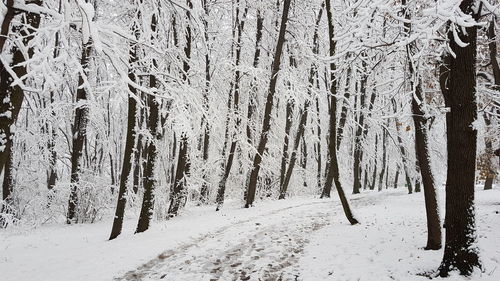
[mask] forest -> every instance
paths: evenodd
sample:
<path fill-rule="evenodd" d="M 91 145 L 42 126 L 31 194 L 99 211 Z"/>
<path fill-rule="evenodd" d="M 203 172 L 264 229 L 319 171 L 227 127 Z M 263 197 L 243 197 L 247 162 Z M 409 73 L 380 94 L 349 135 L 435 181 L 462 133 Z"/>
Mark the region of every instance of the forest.
<path fill-rule="evenodd" d="M 499 53 L 500 3 L 496 0 L 43 0 L 1 0 L 0 7 L 0 179 L 2 186 L 0 205 L 0 280 L 15 281 L 42 280 L 304 280 L 500 280 L 500 183 L 500 78 Z"/>

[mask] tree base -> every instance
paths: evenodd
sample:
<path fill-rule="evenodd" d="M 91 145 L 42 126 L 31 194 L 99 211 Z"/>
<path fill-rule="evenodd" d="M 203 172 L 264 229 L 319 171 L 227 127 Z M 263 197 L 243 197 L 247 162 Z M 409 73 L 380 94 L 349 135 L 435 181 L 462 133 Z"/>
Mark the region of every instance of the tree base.
<path fill-rule="evenodd" d="M 438 270 L 439 272 L 438 277 L 448 277 L 450 272 L 457 270 L 459 271 L 460 275 L 469 276 L 471 275 L 475 268 L 482 269 L 481 264 L 479 260 L 478 254 L 474 251 L 451 251 L 451 250 L 447 253 L 445 249 L 445 255 L 441 264 Z"/>

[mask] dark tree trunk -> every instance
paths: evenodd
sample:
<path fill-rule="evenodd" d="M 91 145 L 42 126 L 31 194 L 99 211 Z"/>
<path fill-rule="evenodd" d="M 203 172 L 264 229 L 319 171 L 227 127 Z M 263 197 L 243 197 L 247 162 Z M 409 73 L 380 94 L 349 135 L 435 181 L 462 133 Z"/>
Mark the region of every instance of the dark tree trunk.
<path fill-rule="evenodd" d="M 373 171 L 372 180 L 370 184 L 370 190 L 374 190 L 375 188 L 377 172 L 377 167 L 378 163 L 377 159 L 378 145 L 378 133 L 375 137 L 375 147 L 374 152 L 373 167 Z"/>
<path fill-rule="evenodd" d="M 49 158 L 49 165 L 47 173 L 47 187 L 49 191 L 48 204 L 49 206 L 52 200 L 52 194 L 51 192 L 55 186 L 58 177 L 57 172 L 56 166 L 57 160 L 57 152 L 55 148 L 55 142 L 57 137 L 57 133 L 54 124 L 49 125 L 50 137 L 47 146 L 50 155 Z M 59 55 L 60 42 L 59 31 L 55 35 L 55 42 L 53 54 L 53 58 L 57 58 Z M 52 122 L 54 122 L 56 117 L 54 108 L 55 104 L 54 93 L 52 90 L 50 93 L 50 98 L 51 114 Z M 59 5 L 58 12 L 61 13 L 62 11 L 62 0 L 60 0 Z"/>
<path fill-rule="evenodd" d="M 144 172 L 144 192 L 142 205 L 139 219 L 136 231 L 138 233 L 146 231 L 149 227 L 150 222 L 153 215 L 154 207 L 154 191 L 157 184 L 157 179 L 154 173 L 157 161 L 157 155 L 158 153 L 157 144 L 161 137 L 161 130 L 159 124 L 159 103 L 153 95 L 148 95 L 149 112 L 148 127 L 152 138 L 147 148 L 148 160 Z M 150 88 L 154 88 L 156 85 L 156 77 L 150 74 Z M 152 26 L 156 27 L 156 19 L 154 15 L 152 21 Z M 153 27 L 153 32 L 156 30 Z"/>
<path fill-rule="evenodd" d="M 475 267 L 481 267 L 476 246 L 474 192 L 477 132 L 472 124 L 477 118 L 476 89 L 476 56 L 477 26 L 464 28 L 457 28 L 456 32 L 462 42 L 469 44 L 464 47 L 458 46 L 454 39 L 452 30 L 448 31 L 450 46 L 456 57 L 445 55 L 440 79 L 446 106 L 450 108 L 450 112 L 446 115 L 447 125 L 447 141 L 448 161 L 446 186 L 445 247 L 443 259 L 439 269 L 439 275 L 443 277 L 447 276 L 451 270 L 458 270 L 461 275 L 470 275 Z M 474 16 L 474 0 L 463 0 L 460 5 L 462 12 Z"/>
<path fill-rule="evenodd" d="M 271 113 L 273 107 L 273 103 L 280 66 L 282 52 L 284 43 L 287 23 L 291 0 L 284 0 L 284 5 L 280 29 L 272 67 L 271 79 L 265 107 L 263 124 L 260 138 L 256 153 L 251 170 L 247 191 L 246 202 L 245 207 L 247 208 L 253 205 L 255 197 L 258 177 L 261 166 L 262 158 L 263 154 L 266 149 L 268 138 L 268 134 L 270 129 Z"/>
<path fill-rule="evenodd" d="M 307 187 L 307 179 L 305 175 L 307 170 L 307 160 L 308 156 L 307 149 L 307 143 L 306 143 L 304 134 L 302 134 L 301 141 L 302 139 L 301 146 L 301 153 L 302 151 L 301 160 L 301 166 L 303 173 L 303 186 L 306 187 Z M 306 124 L 307 122 L 307 117 L 306 119 Z"/>
<path fill-rule="evenodd" d="M 234 88 L 232 86 L 228 99 L 228 115 L 226 121 L 226 134 L 225 145 L 227 145 L 229 138 L 229 134 L 231 114 L 231 100 L 233 100 L 233 110 L 235 121 L 235 125 L 233 129 L 232 139 L 230 147 L 227 161 L 223 167 L 224 172 L 223 176 L 219 182 L 216 200 L 217 205 L 216 209 L 217 211 L 221 208 L 224 200 L 227 178 L 229 177 L 233 162 L 237 144 L 237 137 L 240 130 L 239 128 L 241 124 L 241 114 L 239 110 L 240 90 L 239 84 L 241 76 L 241 72 L 239 69 L 241 54 L 241 44 L 248 7 L 245 7 L 241 22 L 239 19 L 239 6 L 236 9 L 236 18 L 237 34 L 235 50 L 235 68 L 236 68 L 233 82 Z M 223 159 L 227 156 L 223 153 Z M 225 152 L 225 148 L 224 146 L 223 152 Z"/>
<path fill-rule="evenodd" d="M 415 127 L 415 146 L 417 159 L 420 169 L 424 189 L 427 223 L 427 228 L 428 232 L 426 249 L 431 250 L 436 250 L 441 248 L 441 224 L 439 214 L 436 191 L 435 183 L 431 167 L 428 140 L 428 122 L 422 109 L 414 98 L 412 100 L 412 110 Z M 416 95 L 422 102 L 422 86 L 420 81 L 415 87 Z"/>
<path fill-rule="evenodd" d="M 340 181 L 336 144 L 336 136 L 337 130 L 336 126 L 337 104 L 337 100 L 336 96 L 337 92 L 335 74 L 336 66 L 332 61 L 330 64 L 330 93 L 329 97 L 330 101 L 329 132 L 329 143 L 328 147 L 329 157 L 329 166 L 323 194 L 330 192 L 333 182 L 334 181 L 344 212 L 349 222 L 353 225 L 359 222 L 354 218 Z M 336 50 L 336 43 L 334 40 L 334 29 L 332 12 L 330 2 L 330 0 L 325 0 L 328 23 L 329 39 L 329 51 L 330 57 L 334 57 Z"/>
<path fill-rule="evenodd" d="M 203 136 L 202 137 L 202 152 L 204 165 L 206 166 L 208 162 L 209 151 L 210 135 L 210 126 L 206 117 L 209 111 L 209 95 L 211 86 L 210 59 L 210 48 L 208 31 L 209 15 L 210 10 L 207 4 L 207 0 L 202 0 L 202 4 L 205 14 L 205 19 L 203 20 L 204 30 L 204 37 L 206 46 L 205 61 L 205 86 L 203 98 L 204 100 L 203 108 L 204 112 L 202 119 Z M 208 193 L 208 188 L 207 175 L 206 170 L 203 174 L 203 179 L 201 188 L 200 193 L 200 203 L 204 204 L 208 203 L 209 194 Z"/>
<path fill-rule="evenodd" d="M 255 123 L 255 119 L 254 115 L 256 110 L 257 96 L 257 81 L 255 77 L 254 77 L 251 83 L 250 87 L 250 91 L 248 103 L 247 114 L 247 125 L 246 129 L 247 137 L 247 142 L 253 146 L 254 142 L 253 132 Z M 262 38 L 263 23 L 264 19 L 261 14 L 258 8 L 257 13 L 256 39 L 255 51 L 253 63 L 253 67 L 257 69 L 259 62 L 260 58 L 261 46 L 260 46 Z"/>
<path fill-rule="evenodd" d="M 173 217 L 177 215 L 179 210 L 185 199 L 186 194 L 185 173 L 187 164 L 188 166 L 187 147 L 187 136 L 184 134 L 181 135 L 180 146 L 178 156 L 177 167 L 175 177 L 175 182 L 173 190 L 173 194 L 171 194 L 170 205 L 168 211 L 168 216 Z"/>
<path fill-rule="evenodd" d="M 364 111 L 366 95 L 367 74 L 365 73 L 366 69 L 366 63 L 363 62 L 363 69 L 362 78 L 360 82 L 360 96 L 359 100 L 360 102 L 357 108 L 360 112 L 359 118 L 357 124 L 356 124 L 354 144 L 354 150 L 353 173 L 354 178 L 353 183 L 353 194 L 359 194 L 361 186 L 361 172 L 362 146 L 362 142 L 364 122 Z"/>
<path fill-rule="evenodd" d="M 394 181 L 394 188 L 396 189 L 398 187 L 399 179 L 400 170 L 400 166 L 398 165 L 397 167 L 395 176 Z"/>
<path fill-rule="evenodd" d="M 419 173 L 421 176 L 424 188 L 424 194 L 426 211 L 427 225 L 427 244 L 425 249 L 430 250 L 436 250 L 441 248 L 441 224 L 439 214 L 434 177 L 433 177 L 430 158 L 428 139 L 428 129 L 429 123 L 423 108 L 424 97 L 423 94 L 422 81 L 416 65 L 413 60 L 414 54 L 419 51 L 415 47 L 415 43 L 410 43 L 406 48 L 409 65 L 408 69 L 410 74 L 410 88 L 414 94 L 412 98 L 412 114 L 415 127 L 415 149 L 416 155 L 417 181 L 415 187 L 416 192 L 420 191 Z M 409 9 L 405 6 L 405 18 L 409 20 L 404 25 L 406 33 L 409 37 L 411 29 L 411 15 Z M 406 0 L 401 3 L 406 6 Z"/>
<path fill-rule="evenodd" d="M 2 195 L 3 203 L 0 207 L 0 228 L 7 227 L 9 222 L 3 217 L 6 215 L 11 215 L 15 216 L 14 208 L 13 203 L 14 201 L 12 195 L 14 183 L 13 171 L 13 145 L 9 146 L 5 156 L 7 157 L 4 167 L 4 174 L 3 172 L 4 177 L 2 187 Z"/>
<path fill-rule="evenodd" d="M 16 121 L 18 117 L 24 97 L 24 92 L 19 85 L 12 86 L 13 78 L 7 70 L 7 67 L 10 67 L 17 77 L 24 77 L 27 73 L 26 65 L 24 63 L 26 59 L 22 51 L 16 46 L 12 46 L 12 60 L 10 66 L 6 66 L 0 61 L 0 156 L 0 174 L 4 167 L 11 156 L 7 156 L 12 149 L 14 137 L 14 133 L 10 128 Z M 22 42 L 26 47 L 32 39 L 34 30 L 38 29 L 40 22 L 40 15 L 36 13 L 27 13 L 25 18 L 21 21 L 27 26 L 17 28 L 21 29 L 18 31 L 22 39 Z M 14 4 L 14 0 L 8 0 L 5 2 L 6 10 L 0 28 L 0 54 L 4 52 L 3 48 L 11 30 L 10 24 L 16 12 L 14 8 L 12 8 Z M 42 5 L 42 0 L 27 1 L 28 4 Z M 33 55 L 33 49 L 29 48 L 27 54 L 30 59 Z M 13 189 L 13 185 L 8 188 Z"/>
<path fill-rule="evenodd" d="M 379 175 L 378 190 L 379 191 L 381 191 L 383 188 L 383 179 L 386 173 L 387 169 L 387 146 L 386 148 L 387 142 L 388 131 L 384 128 L 383 132 L 382 143 L 382 147 L 383 151 L 382 156 L 382 169 Z M 386 189 L 387 187 L 387 177 L 386 179 Z"/>
<path fill-rule="evenodd" d="M 289 157 L 288 153 L 289 149 L 290 129 L 291 130 L 293 114 L 294 102 L 291 98 L 287 100 L 286 108 L 286 112 L 285 133 L 283 147 L 283 153 L 281 161 L 280 187 L 284 185 L 283 184 L 286 172 L 287 162 L 289 161 Z M 281 193 L 280 196 L 281 198 Z"/>
<path fill-rule="evenodd" d="M 297 151 L 299 144 L 300 140 L 303 138 L 307 121 L 307 117 L 312 97 L 311 91 L 314 86 L 314 80 L 317 75 L 317 66 L 313 64 L 310 69 L 308 95 L 310 99 L 307 99 L 301 112 L 297 132 L 295 136 L 292 154 L 290 158 L 290 162 L 287 169 L 283 176 L 283 179 L 280 183 L 280 190 L 279 199 L 284 199 L 286 195 L 288 187 L 296 160 L 297 156 Z M 318 41 L 319 37 L 318 33 L 319 25 L 323 14 L 324 2 L 317 16 L 316 22 L 315 29 L 313 37 L 313 53 L 317 55 L 319 51 L 319 43 Z M 317 98 L 316 100 L 317 112 L 319 112 L 319 104 Z M 282 170 L 285 169 L 282 162 Z M 320 130 L 319 126 L 317 130 Z M 321 154 L 319 151 L 319 155 Z"/>
<path fill-rule="evenodd" d="M 137 133 L 136 131 L 137 121 L 137 104 L 136 100 L 137 96 L 137 91 L 135 87 L 129 84 L 128 111 L 127 130 L 124 155 L 122 169 L 120 179 L 120 183 L 117 202 L 113 224 L 110 237 L 109 239 L 111 240 L 117 237 L 121 234 L 126 203 L 126 198 L 128 178 L 132 169 L 132 163 L 134 159 L 134 145 Z M 129 69 L 128 76 L 131 81 L 135 82 L 136 80 L 135 74 L 133 68 L 138 59 L 136 46 L 130 46 L 129 55 Z M 141 164 L 136 163 L 136 167 Z"/>
<path fill-rule="evenodd" d="M 67 224 L 76 223 L 78 220 L 77 214 L 78 202 L 78 191 L 83 158 L 82 155 L 87 131 L 88 115 L 89 111 L 88 104 L 86 104 L 87 96 L 87 90 L 84 86 L 85 81 L 83 76 L 80 73 L 78 85 L 76 101 L 77 107 L 75 111 L 75 118 L 73 124 L 73 140 L 71 156 L 71 189 L 69 201 L 68 200 Z M 88 70 L 89 58 L 92 47 L 92 42 L 90 41 L 82 45 L 82 54 L 80 63 L 85 75 L 88 75 Z M 79 106 L 78 103 L 82 103 Z"/>
<path fill-rule="evenodd" d="M 187 194 L 185 176 L 189 174 L 188 138 L 186 133 L 182 131 L 180 139 L 178 158 L 175 177 L 173 192 L 170 199 L 170 205 L 168 211 L 168 218 L 176 216 L 179 210 L 184 204 L 187 199 Z M 191 68 L 189 62 L 191 57 L 192 45 L 192 32 L 190 24 L 191 16 L 191 11 L 193 7 L 191 0 L 187 0 L 186 2 L 189 9 L 186 12 L 186 20 L 187 24 L 185 30 L 185 44 L 184 50 L 185 58 L 183 62 L 183 79 L 185 83 L 189 83 L 188 74 Z"/>
<path fill-rule="evenodd" d="M 301 140 L 303 135 L 304 135 L 306 123 L 307 121 L 308 109 L 310 105 L 309 99 L 305 104 L 303 110 L 300 115 L 301 116 L 298 127 L 295 137 L 289 164 L 283 179 L 283 181 L 280 186 L 280 190 L 279 199 L 285 199 L 286 194 L 293 170 L 295 164 L 297 159 L 297 151 Z"/>
<path fill-rule="evenodd" d="M 347 118 L 348 105 L 350 96 L 350 84 L 351 68 L 349 67 L 347 71 L 346 82 L 344 89 L 344 98 L 342 102 L 342 106 L 341 111 L 339 123 L 337 131 L 337 138 L 336 149 L 339 150 L 343 135 L 343 131 Z M 349 58 L 348 56 L 346 60 L 350 59 Z"/>
<path fill-rule="evenodd" d="M 492 67 L 493 71 L 494 79 L 494 89 L 500 90 L 500 69 L 499 64 L 497 58 L 497 50 L 495 28 L 495 21 L 496 17 L 494 17 L 490 23 L 487 33 L 487 36 L 489 40 L 488 44 L 489 50 L 490 63 Z M 487 137 L 485 139 L 486 154 L 488 158 L 487 161 L 487 176 L 484 185 L 484 190 L 492 189 L 494 180 L 496 176 L 496 171 L 495 171 L 492 159 L 494 159 L 494 152 L 491 138 Z M 491 123 L 489 114 L 486 111 L 484 115 L 485 124 L 490 127 Z M 497 114 L 500 113 L 498 109 L 497 110 Z"/>
<path fill-rule="evenodd" d="M 317 183 L 318 189 L 322 186 L 322 180 L 323 176 L 322 169 L 322 159 L 321 132 L 320 113 L 319 102 L 319 98 L 320 97 L 316 98 L 316 107 L 317 127 L 316 131 L 318 140 L 315 144 L 316 145 L 317 161 L 317 176 L 316 174 L 317 179 Z"/>

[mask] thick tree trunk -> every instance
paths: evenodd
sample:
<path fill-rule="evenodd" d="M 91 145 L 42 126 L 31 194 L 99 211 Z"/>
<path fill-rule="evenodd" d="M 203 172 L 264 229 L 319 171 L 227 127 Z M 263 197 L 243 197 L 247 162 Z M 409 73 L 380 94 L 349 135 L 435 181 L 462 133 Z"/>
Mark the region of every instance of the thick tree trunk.
<path fill-rule="evenodd" d="M 457 28 L 456 32 L 462 41 L 468 44 L 464 47 L 460 47 L 456 42 L 452 31 L 447 31 L 450 42 L 450 48 L 456 56 L 446 55 L 442 69 L 440 80 L 446 105 L 450 110 L 446 117 L 447 123 L 447 141 L 448 161 L 446 186 L 445 247 L 443 259 L 439 270 L 440 276 L 445 277 L 453 270 L 458 270 L 461 275 L 470 275 L 475 267 L 481 267 L 476 246 L 474 192 L 477 132 L 472 124 L 477 118 L 476 89 L 476 58 L 477 26 Z M 474 15 L 474 0 L 465 0 L 460 3 L 460 8 L 465 14 Z"/>
<path fill-rule="evenodd" d="M 285 36 L 287 23 L 291 0 L 284 0 L 284 5 L 280 29 L 272 67 L 271 79 L 265 107 L 263 124 L 260 138 L 256 153 L 251 170 L 247 191 L 246 202 L 245 207 L 247 208 L 253 205 L 255 197 L 257 182 L 262 160 L 263 154 L 266 149 L 270 127 L 271 116 L 278 77 L 280 66 L 283 47 L 285 40 Z"/>
<path fill-rule="evenodd" d="M 24 63 L 26 60 L 23 51 L 16 46 L 12 46 L 12 60 L 9 66 L 7 66 L 0 62 L 0 174 L 9 159 L 8 152 L 12 150 L 14 136 L 14 132 L 10 129 L 16 121 L 19 114 L 24 97 L 24 92 L 19 85 L 12 86 L 14 79 L 6 69 L 10 67 L 17 77 L 24 77 L 27 73 L 26 65 Z M 22 39 L 22 43 L 27 47 L 33 36 L 34 30 L 38 29 L 40 22 L 40 15 L 35 13 L 27 13 L 25 18 L 22 19 L 22 23 L 26 25 L 25 27 L 20 27 L 19 34 Z M 3 48 L 11 30 L 10 24 L 16 12 L 13 8 L 14 0 L 8 0 L 4 3 L 7 8 L 3 17 L 0 28 L 0 54 L 4 52 Z M 32 0 L 26 2 L 31 4 L 42 5 L 42 0 Z M 33 56 L 33 48 L 28 48 L 28 59 Z M 13 189 L 13 185 L 9 188 Z"/>
<path fill-rule="evenodd" d="M 340 181 L 336 144 L 336 139 L 337 127 L 336 129 L 337 101 L 336 94 L 337 94 L 335 74 L 336 66 L 332 61 L 330 64 L 330 93 L 329 97 L 330 101 L 329 132 L 329 143 L 328 147 L 329 155 L 329 167 L 325 184 L 324 193 L 329 193 L 331 189 L 333 182 L 334 181 L 344 212 L 349 222 L 353 225 L 359 222 L 354 218 Z M 336 50 L 336 43 L 334 40 L 334 29 L 332 11 L 331 9 L 330 0 L 325 0 L 328 23 L 329 39 L 329 53 L 330 57 L 334 57 Z"/>

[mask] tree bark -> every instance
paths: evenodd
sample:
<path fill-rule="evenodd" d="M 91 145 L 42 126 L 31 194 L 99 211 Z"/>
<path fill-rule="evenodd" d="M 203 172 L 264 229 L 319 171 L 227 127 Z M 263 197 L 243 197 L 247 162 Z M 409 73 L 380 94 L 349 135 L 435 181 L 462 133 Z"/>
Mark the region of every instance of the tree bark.
<path fill-rule="evenodd" d="M 88 73 L 89 58 L 92 47 L 92 43 L 90 39 L 88 42 L 83 44 L 80 64 L 81 64 L 84 74 L 80 73 L 77 91 L 75 116 L 73 124 L 73 137 L 71 157 L 71 188 L 70 197 L 68 203 L 68 211 L 66 220 L 67 224 L 76 223 L 78 220 L 77 214 L 78 202 L 78 191 L 83 158 L 82 156 L 87 130 L 88 116 L 89 110 L 87 102 L 87 90 L 84 84 Z"/>
<path fill-rule="evenodd" d="M 239 7 L 237 6 L 236 11 L 236 20 L 237 34 L 235 50 L 235 72 L 233 84 L 234 88 L 232 86 L 228 99 L 228 113 L 226 125 L 226 137 L 225 144 L 226 146 L 229 139 L 229 134 L 231 114 L 231 97 L 233 97 L 233 118 L 235 118 L 235 125 L 232 131 L 233 131 L 232 138 L 227 161 L 223 167 L 224 172 L 218 186 L 218 190 L 216 200 L 217 205 L 216 209 L 217 211 L 221 208 L 224 200 L 227 178 L 229 177 L 233 162 L 237 144 L 237 137 L 240 131 L 239 128 L 241 124 L 241 114 L 239 110 L 240 96 L 240 89 L 239 85 L 241 76 L 241 72 L 239 68 L 241 56 L 241 44 L 245 21 L 248 10 L 248 7 L 245 7 L 241 22 L 239 19 Z M 227 156 L 223 153 L 223 159 Z M 225 147 L 222 151 L 225 152 Z M 237 5 L 238 5 L 239 1 L 237 1 Z"/>
<path fill-rule="evenodd" d="M 408 69 L 410 78 L 409 83 L 410 89 L 413 94 L 411 103 L 412 107 L 412 115 L 415 127 L 415 143 L 417 178 L 415 188 L 416 193 L 420 191 L 420 183 L 417 175 L 420 174 L 423 182 L 427 224 L 427 241 L 426 250 L 436 250 L 441 248 L 441 223 L 440 219 L 434 178 L 431 166 L 428 139 L 428 129 L 429 123 L 424 110 L 424 100 L 422 80 L 418 71 L 418 65 L 413 61 L 414 54 L 418 51 L 415 41 L 406 46 L 407 57 L 409 62 Z M 407 5 L 404 9 L 406 19 L 408 20 L 404 25 L 406 35 L 410 37 L 411 27 L 411 12 Z M 406 6 L 406 0 L 401 3 Z"/>
<path fill-rule="evenodd" d="M 495 28 L 495 22 L 496 16 L 491 21 L 487 32 L 487 36 L 489 40 L 488 46 L 489 50 L 490 63 L 492 67 L 493 71 L 494 79 L 494 89 L 500 90 L 500 69 L 499 64 L 497 58 L 497 50 Z M 485 136 L 485 143 L 487 159 L 487 163 L 488 173 L 484 185 L 484 190 L 492 189 L 494 180 L 496 176 L 496 172 L 493 165 L 494 151 L 492 143 L 491 138 Z M 484 119 L 487 126 L 491 125 L 490 115 L 486 112 L 484 114 Z M 497 109 L 498 114 L 500 110 Z"/>
<path fill-rule="evenodd" d="M 351 68 L 349 67 L 347 71 L 346 80 L 344 90 L 344 98 L 342 102 L 342 106 L 340 115 L 340 119 L 337 131 L 337 136 L 336 149 L 339 150 L 340 146 L 343 136 L 343 132 L 345 124 L 347 120 L 347 116 L 348 106 L 350 95 L 350 84 Z M 347 60 L 350 58 L 348 57 L 345 59 Z"/>
<path fill-rule="evenodd" d="M 148 160 L 144 172 L 144 192 L 142 205 L 138 224 L 135 233 L 140 233 L 146 231 L 149 227 L 151 219 L 153 215 L 154 207 L 154 193 L 157 183 L 157 178 L 155 174 L 155 170 L 158 159 L 157 158 L 158 150 L 157 146 L 161 136 L 161 130 L 159 124 L 159 103 L 153 95 L 148 95 L 149 112 L 150 111 L 148 122 L 148 127 L 152 138 L 147 147 L 147 155 Z M 150 75 L 150 88 L 154 88 L 156 85 L 156 78 L 154 75 Z M 152 27 L 153 33 L 156 29 L 156 19 L 153 15 L 152 23 L 153 29 Z M 154 60 L 152 64 L 155 64 Z"/>
<path fill-rule="evenodd" d="M 126 203 L 126 196 L 128 179 L 132 169 L 132 163 L 134 160 L 134 148 L 137 134 L 136 130 L 137 122 L 137 104 L 136 100 L 137 96 L 137 91 L 135 87 L 129 84 L 128 111 L 127 130 L 122 169 L 120 177 L 120 183 L 117 202 L 113 224 L 109 240 L 111 240 L 117 237 L 121 234 Z M 138 59 L 137 54 L 137 46 L 129 46 L 129 67 L 128 76 L 130 80 L 135 82 L 136 80 L 135 72 L 133 68 Z M 135 165 L 140 166 L 140 162 Z"/>
<path fill-rule="evenodd" d="M 386 173 L 387 167 L 387 138 L 388 134 L 386 129 L 384 128 L 383 132 L 382 143 L 382 150 L 383 148 L 382 157 L 382 169 L 379 175 L 378 190 L 379 191 L 381 191 L 383 188 L 383 180 Z M 387 176 L 386 178 L 386 189 L 387 187 Z M 388 120 L 387 123 L 388 125 Z"/>
<path fill-rule="evenodd" d="M 268 138 L 268 134 L 270 129 L 271 113 L 273 106 L 273 101 L 276 90 L 276 86 L 279 72 L 283 47 L 285 40 L 285 36 L 287 23 L 291 0 L 284 0 L 284 5 L 280 29 L 272 67 L 271 79 L 267 97 L 261 134 L 256 154 L 253 163 L 250 174 L 249 182 L 247 188 L 246 202 L 245 207 L 247 208 L 253 205 L 255 197 L 258 177 L 261 166 L 262 158 L 263 154 L 266 149 Z"/>
<path fill-rule="evenodd" d="M 446 230 L 444 255 L 439 270 L 439 275 L 446 278 L 451 270 L 458 270 L 461 275 L 470 275 L 475 267 L 481 267 L 476 246 L 474 192 L 477 132 L 472 125 L 477 118 L 476 89 L 476 64 L 477 26 L 470 27 L 457 27 L 456 31 L 461 41 L 467 43 L 466 47 L 460 47 L 455 41 L 452 29 L 448 31 L 449 45 L 455 56 L 445 55 L 441 71 L 440 83 L 446 106 L 450 108 L 450 112 L 446 115 L 447 131 L 447 145 L 448 159 L 446 189 L 446 207 L 445 226 Z M 460 8 L 463 13 L 471 15 L 477 19 L 477 15 L 474 14 L 474 0 L 465 0 L 460 3 Z M 455 28 L 451 24 L 448 29 Z"/>
<path fill-rule="evenodd" d="M 353 194 L 359 194 L 361 186 L 361 171 L 362 145 L 362 141 L 364 122 L 364 111 L 366 95 L 367 74 L 363 70 L 362 77 L 360 83 L 360 96 L 359 100 L 360 102 L 357 108 L 360 112 L 359 118 L 357 124 L 356 124 L 354 144 L 354 150 L 353 173 L 354 178 L 353 183 Z M 366 63 L 363 62 L 363 69 L 366 70 Z"/>
<path fill-rule="evenodd" d="M 202 143 L 202 152 L 204 165 L 207 165 L 208 161 L 209 152 L 210 134 L 210 126 L 206 117 L 209 111 L 209 97 L 211 85 L 210 60 L 210 48 L 208 31 L 209 25 L 208 27 L 209 20 L 208 22 L 209 13 L 210 11 L 206 0 L 201 0 L 202 4 L 205 14 L 205 18 L 203 19 L 204 31 L 204 36 L 206 48 L 205 59 L 205 87 L 204 91 L 203 96 L 204 101 L 203 106 L 204 113 L 202 117 L 202 126 L 203 130 Z M 206 174 L 206 170 L 203 174 L 203 179 L 201 188 L 200 193 L 200 203 L 204 204 L 208 203 L 209 196 L 208 191 L 207 172 Z"/>
<path fill-rule="evenodd" d="M 182 131 L 180 139 L 178 158 L 175 176 L 175 182 L 173 190 L 173 194 L 171 194 L 170 205 L 168 211 L 168 218 L 176 216 L 182 204 L 183 207 L 186 198 L 186 191 L 185 176 L 189 174 L 188 138 L 186 133 Z M 187 0 L 187 5 L 189 9 L 186 12 L 186 20 L 187 24 L 185 30 L 185 40 L 186 44 L 184 50 L 185 58 L 183 62 L 183 78 L 184 82 L 189 83 L 188 73 L 191 67 L 190 66 L 189 61 L 191 57 L 192 45 L 192 32 L 190 24 L 191 14 L 193 7 L 191 0 Z"/>
<path fill-rule="evenodd" d="M 247 137 L 247 142 L 253 146 L 254 140 L 253 134 L 255 119 L 254 114 L 256 110 L 257 96 L 257 80 L 254 76 L 250 86 L 250 91 L 248 103 L 247 114 L 247 125 L 246 129 Z M 253 68 L 257 68 L 259 63 L 260 58 L 262 34 L 264 17 L 263 18 L 259 9 L 257 9 L 256 37 L 255 51 L 254 56 L 253 64 Z"/>
<path fill-rule="evenodd" d="M 337 100 L 336 96 L 337 92 L 335 74 L 336 66 L 334 62 L 330 62 L 330 93 L 329 97 L 330 101 L 329 132 L 329 167 L 325 184 L 324 193 L 330 192 L 333 181 L 335 181 L 335 185 L 345 214 L 349 222 L 353 225 L 359 223 L 354 217 L 350 208 L 349 204 L 342 187 L 339 176 L 339 170 L 337 157 L 336 140 L 336 136 L 337 130 L 336 126 L 337 104 Z M 336 43 L 334 40 L 334 31 L 332 11 L 331 9 L 330 0 L 325 0 L 328 23 L 329 43 L 329 53 L 330 57 L 334 57 L 336 50 Z"/>

